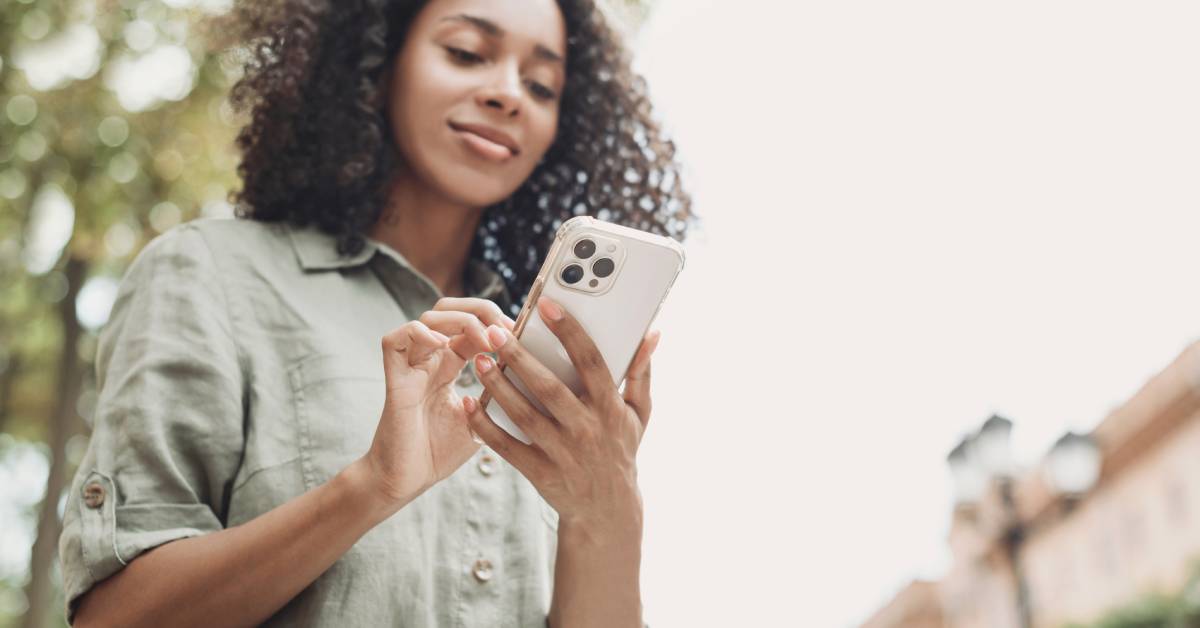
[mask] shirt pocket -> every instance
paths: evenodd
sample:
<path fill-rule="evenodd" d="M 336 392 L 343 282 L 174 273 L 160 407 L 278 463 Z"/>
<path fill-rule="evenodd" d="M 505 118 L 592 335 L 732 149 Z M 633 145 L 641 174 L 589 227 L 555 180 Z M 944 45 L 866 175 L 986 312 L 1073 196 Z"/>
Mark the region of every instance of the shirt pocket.
<path fill-rule="evenodd" d="M 368 451 L 384 406 L 386 390 L 382 364 L 340 354 L 319 354 L 304 359 L 290 367 L 288 373 L 294 400 L 302 472 L 306 488 L 311 488 L 324 483 Z"/>

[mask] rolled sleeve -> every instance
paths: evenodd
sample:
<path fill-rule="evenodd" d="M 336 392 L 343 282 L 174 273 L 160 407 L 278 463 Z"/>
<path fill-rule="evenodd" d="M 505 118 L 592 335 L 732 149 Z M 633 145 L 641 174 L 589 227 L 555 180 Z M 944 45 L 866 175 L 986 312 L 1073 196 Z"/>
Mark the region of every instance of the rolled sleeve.
<path fill-rule="evenodd" d="M 59 549 L 68 621 L 72 621 L 76 599 L 97 583 L 118 571 L 143 552 L 166 542 L 222 529 L 228 495 L 243 453 L 244 384 L 238 347 L 219 271 L 202 233 L 191 225 L 182 225 L 153 240 L 139 255 L 126 274 L 99 343 L 96 364 L 99 394 L 91 439 L 68 494 Z"/>

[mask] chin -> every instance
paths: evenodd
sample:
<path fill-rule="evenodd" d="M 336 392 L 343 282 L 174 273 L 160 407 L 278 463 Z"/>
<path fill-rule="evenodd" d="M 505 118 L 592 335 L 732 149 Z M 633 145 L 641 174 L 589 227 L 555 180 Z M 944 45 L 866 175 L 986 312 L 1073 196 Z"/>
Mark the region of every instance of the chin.
<path fill-rule="evenodd" d="M 445 191 L 448 197 L 462 204 L 482 209 L 502 201 L 512 195 L 520 186 L 524 179 L 513 182 L 499 176 L 491 176 L 472 170 L 456 169 L 456 172 L 447 173 L 447 176 L 437 177 L 440 188 Z"/>

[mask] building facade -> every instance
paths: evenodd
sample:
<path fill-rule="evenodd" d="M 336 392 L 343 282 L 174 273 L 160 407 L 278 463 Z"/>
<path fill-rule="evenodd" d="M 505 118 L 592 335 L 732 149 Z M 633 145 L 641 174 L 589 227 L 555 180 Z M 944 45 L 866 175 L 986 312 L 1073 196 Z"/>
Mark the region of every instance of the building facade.
<path fill-rule="evenodd" d="M 1048 460 L 1005 481 L 992 480 L 978 500 L 955 507 L 949 540 L 954 561 L 944 578 L 936 583 L 913 583 L 863 625 L 872 628 L 895 626 L 944 626 L 952 628 L 1052 628 L 1092 622 L 1115 609 L 1154 594 L 1178 594 L 1187 585 L 1200 557 L 1200 343 L 1195 343 L 1113 412 L 1089 435 L 1099 450 L 1099 475 L 1093 487 L 1081 496 L 1057 493 L 1047 478 Z M 921 624 L 903 617 L 921 617 Z M 936 592 L 914 593 L 914 588 Z"/>

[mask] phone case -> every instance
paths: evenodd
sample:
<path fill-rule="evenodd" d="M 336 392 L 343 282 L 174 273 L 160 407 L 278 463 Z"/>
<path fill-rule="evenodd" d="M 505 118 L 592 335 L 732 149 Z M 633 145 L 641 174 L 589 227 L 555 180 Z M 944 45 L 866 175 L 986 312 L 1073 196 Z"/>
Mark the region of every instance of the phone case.
<path fill-rule="evenodd" d="M 615 382 L 620 385 L 637 350 L 685 262 L 684 248 L 677 242 L 669 238 L 598 220 L 589 216 L 579 216 L 566 221 L 560 228 L 517 319 L 514 334 L 522 345 L 577 395 L 583 392 L 582 384 L 563 346 L 540 318 L 535 305 L 539 297 L 546 296 L 562 306 L 578 320 L 598 347 Z M 525 444 L 532 442 L 511 420 L 501 407 L 485 392 L 480 401 L 495 424 Z M 551 416 L 515 373 L 500 363 L 504 374 L 544 414 Z M 584 239 L 595 243 L 595 251 L 584 259 L 578 257 L 576 248 Z M 563 272 L 570 265 L 579 266 L 583 273 L 579 280 L 570 285 Z M 613 269 L 609 275 L 601 276 L 607 264 L 597 264 L 603 259 L 612 260 Z"/>

